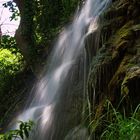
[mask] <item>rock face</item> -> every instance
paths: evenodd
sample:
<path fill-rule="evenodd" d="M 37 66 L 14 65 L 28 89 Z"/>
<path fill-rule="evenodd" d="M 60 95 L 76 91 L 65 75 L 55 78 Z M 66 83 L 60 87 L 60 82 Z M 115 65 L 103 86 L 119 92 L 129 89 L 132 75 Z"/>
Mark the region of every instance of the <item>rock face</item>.
<path fill-rule="evenodd" d="M 90 104 L 90 111 L 94 114 L 90 117 L 95 119 L 101 116 L 105 110 L 105 104 L 106 100 L 110 100 L 113 106 L 117 108 L 121 111 L 125 109 L 125 113 L 129 115 L 131 109 L 132 112 L 140 102 L 140 71 L 140 0 L 113 0 L 112 4 L 106 11 L 103 15 L 103 20 L 101 20 L 101 27 L 100 44 L 98 49 L 96 55 L 92 57 L 92 60 L 88 76 L 87 91 Z M 96 52 L 92 52 L 93 54 Z M 88 55 L 91 56 L 91 54 Z"/>

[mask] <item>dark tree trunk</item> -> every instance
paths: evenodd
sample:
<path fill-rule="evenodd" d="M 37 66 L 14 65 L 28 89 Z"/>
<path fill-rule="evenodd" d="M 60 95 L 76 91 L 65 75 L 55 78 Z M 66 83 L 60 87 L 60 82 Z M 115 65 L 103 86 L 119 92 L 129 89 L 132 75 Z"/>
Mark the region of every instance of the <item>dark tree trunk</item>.
<path fill-rule="evenodd" d="M 28 65 L 31 69 L 34 74 L 38 77 L 39 72 L 38 67 L 39 69 L 41 65 L 37 52 L 36 45 L 34 39 L 34 25 L 33 21 L 34 15 L 34 5 L 33 7 L 34 2 L 33 0 L 27 1 L 29 0 L 14 0 L 14 1 L 17 5 L 19 9 L 20 13 L 21 20 L 20 23 L 19 28 L 17 30 L 15 35 L 16 41 L 21 52 L 24 58 Z"/>

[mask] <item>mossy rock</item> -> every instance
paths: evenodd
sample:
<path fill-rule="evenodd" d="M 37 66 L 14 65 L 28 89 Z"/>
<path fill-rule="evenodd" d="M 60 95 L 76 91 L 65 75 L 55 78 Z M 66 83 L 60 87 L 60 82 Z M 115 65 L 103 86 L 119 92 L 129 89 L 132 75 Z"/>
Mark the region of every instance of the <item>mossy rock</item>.
<path fill-rule="evenodd" d="M 106 19 L 110 19 L 116 17 L 122 16 L 126 16 L 127 14 L 127 9 L 129 5 L 129 1 L 128 0 L 122 1 L 117 0 L 114 2 L 113 3 L 110 7 L 111 8 L 109 8 L 105 11 L 104 16 Z"/>
<path fill-rule="evenodd" d="M 129 95 L 129 93 L 130 87 L 128 86 L 130 82 L 131 84 L 135 83 L 134 84 L 136 83 L 134 81 L 138 79 L 140 80 L 140 67 L 136 66 L 131 68 L 130 68 L 128 72 L 127 72 L 125 77 L 122 83 L 121 88 L 121 94 L 124 95 Z M 136 86 L 130 85 L 131 87 L 135 87 Z M 138 90 L 137 88 L 136 90 Z M 137 96 L 139 96 L 138 94 Z"/>

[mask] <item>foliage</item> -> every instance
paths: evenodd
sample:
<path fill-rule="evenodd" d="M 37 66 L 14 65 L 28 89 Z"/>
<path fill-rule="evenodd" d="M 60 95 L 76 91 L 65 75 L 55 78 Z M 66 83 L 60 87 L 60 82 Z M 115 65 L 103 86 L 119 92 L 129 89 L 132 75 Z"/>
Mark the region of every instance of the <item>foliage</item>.
<path fill-rule="evenodd" d="M 15 38 L 8 35 L 3 35 L 1 38 L 0 48 L 6 49 L 5 48 L 9 49 L 14 48 L 18 50 L 17 47 L 16 43 Z"/>
<path fill-rule="evenodd" d="M 10 130 L 10 131 L 4 134 L 1 134 L 0 136 L 0 140 L 15 140 L 13 139 L 17 140 L 16 139 L 20 140 L 24 140 L 24 139 L 29 137 L 29 134 L 32 129 L 34 123 L 32 121 L 24 122 L 20 121 L 19 124 L 20 122 L 19 129 L 14 130 Z"/>
<path fill-rule="evenodd" d="M 12 16 L 10 18 L 11 22 L 13 20 L 17 20 L 19 16 L 19 12 L 17 8 L 16 4 L 11 1 L 9 1 L 5 3 L 2 5 L 6 8 L 9 8 L 9 11 L 12 12 Z"/>
<path fill-rule="evenodd" d="M 23 66 L 23 60 L 22 56 L 16 46 L 16 43 L 14 38 L 9 36 L 2 36 L 0 48 L 0 82 L 1 80 L 0 85 L 0 90 L 2 85 L 2 84 L 6 84 L 4 83 L 5 79 L 8 79 L 5 77 L 13 76 L 18 72 L 22 70 Z"/>
<path fill-rule="evenodd" d="M 0 71 L 1 75 L 3 74 L 5 75 L 10 74 L 14 74 L 20 70 L 21 66 L 21 62 L 19 60 L 21 59 L 21 55 L 22 54 L 18 53 L 16 55 L 11 52 L 10 50 L 6 49 L 0 49 Z"/>
<path fill-rule="evenodd" d="M 24 66 L 23 56 L 21 54 L 17 48 L 17 46 L 14 38 L 9 36 L 2 36 L 1 40 L 0 49 L 0 96 L 1 100 L 0 109 L 0 125 L 2 125 L 2 120 L 3 120 L 5 115 L 9 108 L 9 106 L 16 104 L 14 103 L 13 102 L 13 97 L 15 102 L 16 101 L 14 93 L 15 87 L 15 86 L 19 84 L 15 84 L 15 80 L 17 75 L 23 70 Z M 18 83 L 20 83 L 19 80 Z"/>
<path fill-rule="evenodd" d="M 140 133 L 140 121 L 135 119 L 136 118 L 123 118 L 122 115 L 118 114 L 117 119 L 117 121 L 108 125 L 106 129 L 103 133 L 101 137 L 103 137 L 100 139 L 107 140 L 113 140 L 111 139 L 118 140 L 131 140 L 133 136 L 134 137 L 139 137 L 140 138 L 139 136 L 137 136 L 137 133 Z M 136 140 L 135 138 L 134 140 Z"/>
<path fill-rule="evenodd" d="M 34 17 L 34 21 L 35 37 L 37 41 L 37 43 L 41 43 L 45 44 L 51 41 L 56 35 L 60 30 L 60 29 L 64 23 L 68 22 L 68 20 L 75 10 L 75 9 L 80 1 L 81 0 L 58 0 L 60 1 L 52 0 L 54 1 L 46 0 L 47 1 L 41 0 L 35 0 L 34 8 L 35 10 Z"/>
<path fill-rule="evenodd" d="M 106 140 L 139 140 L 140 138 L 140 117 L 139 119 L 140 113 L 140 105 L 137 106 L 137 107 L 130 117 L 125 115 L 125 113 L 123 114 L 118 111 L 113 106 L 110 101 L 107 100 L 106 105 L 105 105 L 107 110 L 103 115 L 99 117 L 92 121 L 91 120 L 89 126 L 91 133 L 91 135 L 94 135 L 95 139 Z"/>
<path fill-rule="evenodd" d="M 104 131 L 101 136 L 101 140 L 136 140 L 140 139 L 140 134 L 139 136 L 140 130 L 140 119 L 139 117 L 140 113 L 139 108 L 140 106 L 138 106 L 135 111 L 132 115 L 131 117 L 127 117 L 124 115 L 123 115 L 119 112 L 117 112 L 113 107 L 113 112 L 112 116 L 114 116 L 112 121 L 111 119 L 111 121 L 106 123 L 107 125 L 105 129 L 104 130 Z"/>

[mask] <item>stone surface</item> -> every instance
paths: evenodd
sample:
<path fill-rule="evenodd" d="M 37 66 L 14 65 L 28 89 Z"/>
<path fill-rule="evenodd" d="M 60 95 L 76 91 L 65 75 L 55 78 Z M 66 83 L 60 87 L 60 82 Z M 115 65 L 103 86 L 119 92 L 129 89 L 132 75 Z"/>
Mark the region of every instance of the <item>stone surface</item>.
<path fill-rule="evenodd" d="M 136 0 L 114 0 L 110 7 L 106 11 L 103 15 L 103 20 L 101 20 L 101 27 L 100 44 L 99 49 L 96 54 L 92 58 L 92 62 L 90 66 L 90 70 L 88 76 L 87 90 L 88 94 L 89 101 L 91 106 L 90 107 L 91 117 L 94 121 L 98 117 L 102 116 L 105 111 L 105 106 L 106 100 L 110 100 L 112 105 L 117 108 L 119 104 L 119 110 L 121 111 L 125 109 L 127 115 L 131 111 L 135 109 L 140 102 L 140 61 L 140 19 L 140 2 Z"/>

